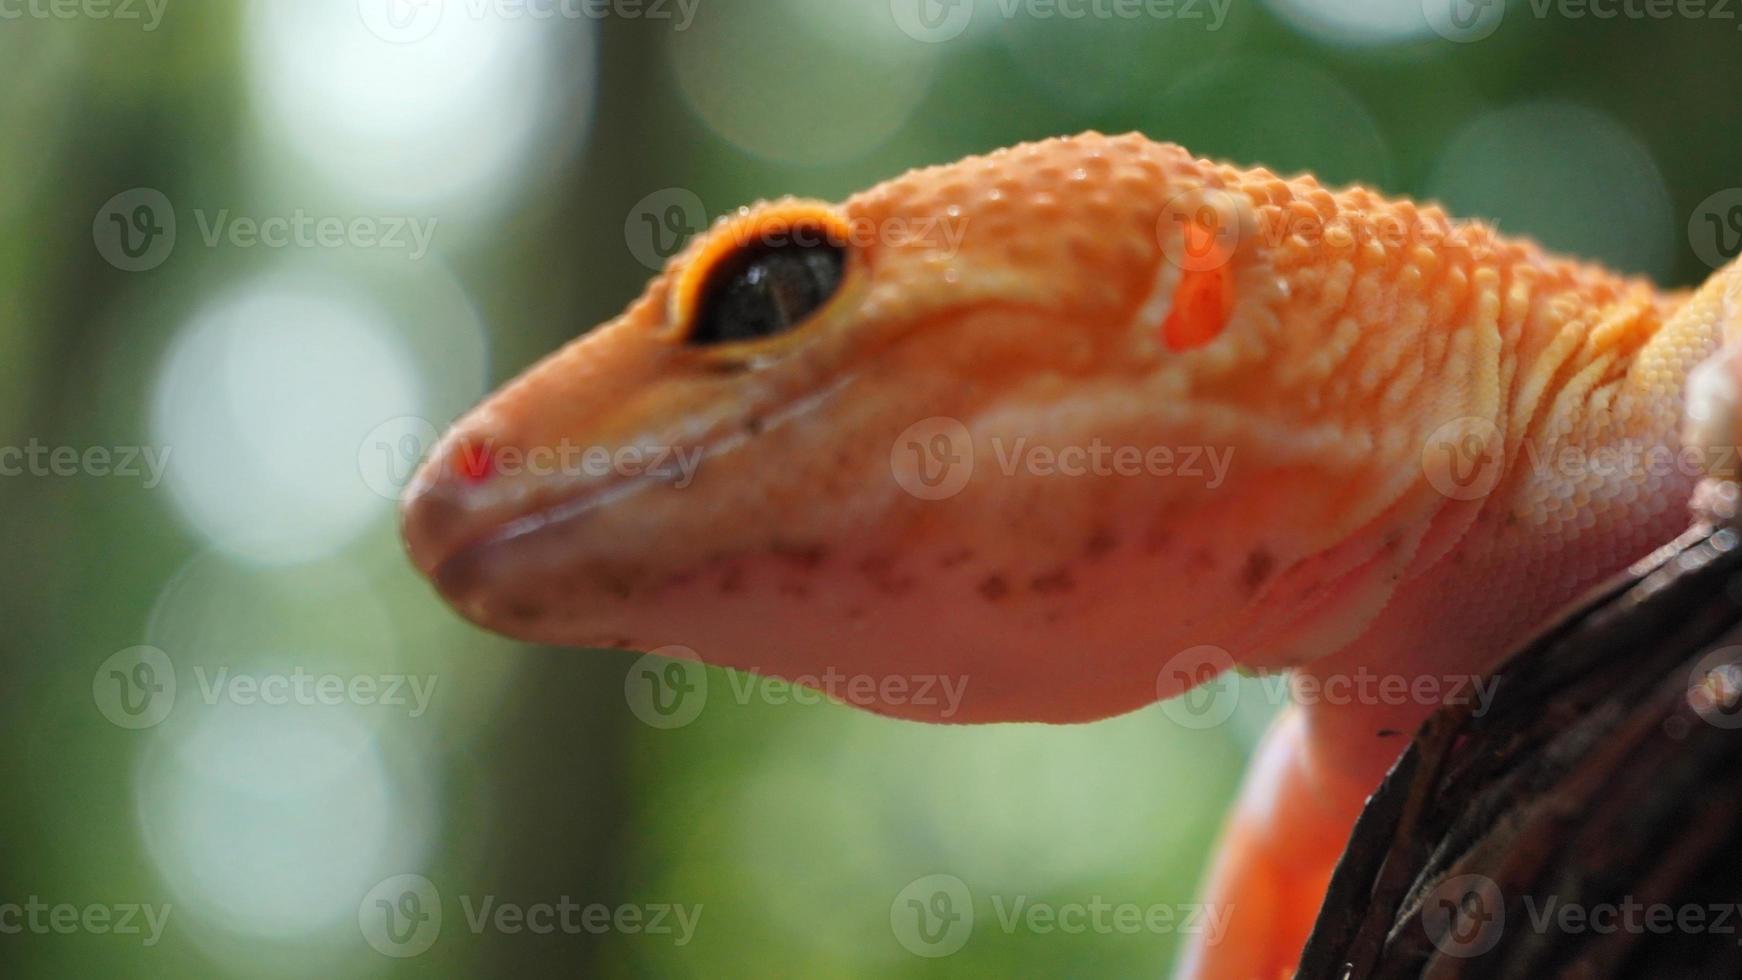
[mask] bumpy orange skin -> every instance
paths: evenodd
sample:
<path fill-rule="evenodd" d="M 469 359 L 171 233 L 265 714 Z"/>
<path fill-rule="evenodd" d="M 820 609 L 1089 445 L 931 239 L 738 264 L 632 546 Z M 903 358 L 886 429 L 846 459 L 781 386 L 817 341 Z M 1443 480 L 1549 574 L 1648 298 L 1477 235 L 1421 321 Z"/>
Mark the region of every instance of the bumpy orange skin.
<path fill-rule="evenodd" d="M 705 661 L 785 677 L 835 673 L 867 680 L 862 708 L 931 721 L 1087 721 L 1140 707 L 1202 678 L 1175 658 L 1207 647 L 1251 668 L 1295 667 L 1320 680 L 1362 673 L 1452 679 L 1483 671 L 1562 603 L 1679 530 L 1695 472 L 1639 473 L 1563 464 L 1572 450 L 1673 446 L 1687 372 L 1716 348 L 1723 318 L 1700 300 L 1676 317 L 1684 298 L 1446 217 L 1439 209 L 1202 160 L 1138 136 L 1085 134 L 910 173 L 837 205 L 789 200 L 749 210 L 702 236 L 623 315 L 564 347 L 460 421 L 406 494 L 405 536 L 413 558 L 463 615 L 493 630 L 539 642 L 652 649 L 678 644 Z M 1208 900 L 1237 906 L 1223 947 L 1192 953 L 1188 975 L 1268 978 L 1291 964 L 1354 811 L 1431 703 L 1303 705 L 1280 722 L 1237 812 Z M 796 219 L 839 230 L 851 241 L 843 289 L 801 328 L 769 340 L 706 349 L 685 345 L 699 275 L 735 242 Z M 624 472 L 467 470 L 452 461 L 481 446 L 493 453 L 657 445 L 701 454 L 692 479 Z M 1172 472 L 1061 474 L 1035 454 L 1100 446 L 1173 451 Z M 959 483 L 948 496 L 915 491 L 901 458 L 937 447 Z M 1444 453 L 1475 432 L 1480 493 L 1446 483 Z M 914 683 L 944 677 L 966 684 L 961 704 L 915 702 Z M 1192 451 L 1229 461 L 1220 475 L 1180 473 Z"/>

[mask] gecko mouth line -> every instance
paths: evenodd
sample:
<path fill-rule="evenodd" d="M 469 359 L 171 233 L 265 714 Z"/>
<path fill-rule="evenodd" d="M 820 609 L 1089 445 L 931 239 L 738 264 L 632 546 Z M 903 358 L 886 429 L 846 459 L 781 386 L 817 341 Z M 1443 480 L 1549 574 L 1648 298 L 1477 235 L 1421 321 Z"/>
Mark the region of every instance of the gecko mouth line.
<path fill-rule="evenodd" d="M 510 520 L 464 541 L 435 557 L 427 566 L 429 574 L 444 594 L 457 598 L 466 596 L 477 588 L 491 557 L 501 555 L 535 535 L 577 523 L 593 513 L 653 486 L 666 485 L 668 481 L 643 475 L 590 488 Z"/>

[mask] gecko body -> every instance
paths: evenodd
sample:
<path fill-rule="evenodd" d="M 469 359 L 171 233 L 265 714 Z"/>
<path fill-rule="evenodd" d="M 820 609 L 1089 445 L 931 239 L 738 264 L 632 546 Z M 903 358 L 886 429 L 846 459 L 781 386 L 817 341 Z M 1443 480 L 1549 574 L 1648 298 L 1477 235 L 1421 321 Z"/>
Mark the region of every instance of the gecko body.
<path fill-rule="evenodd" d="M 407 490 L 403 530 L 414 561 L 459 611 L 482 626 L 539 643 L 688 651 L 706 662 L 783 677 L 863 678 L 848 701 L 881 713 L 936 722 L 1093 721 L 1176 695 L 1228 668 L 1288 669 L 1319 693 L 1358 677 L 1400 680 L 1420 695 L 1305 699 L 1282 714 L 1260 749 L 1210 875 L 1206 901 L 1233 909 L 1221 943 L 1188 951 L 1182 976 L 1268 980 L 1291 970 L 1356 811 L 1443 691 L 1464 689 L 1574 597 L 1683 529 L 1689 494 L 1708 461 L 1678 451 L 1687 379 L 1724 341 L 1729 270 L 1695 294 L 1670 293 L 1408 201 L 1209 161 L 1142 137 L 1083 134 L 912 172 L 836 205 L 790 199 L 743 210 L 697 238 L 624 313 L 550 356 L 457 423 Z M 662 451 L 697 462 L 686 474 L 620 465 Z M 505 465 L 535 457 L 580 459 L 598 449 L 615 467 Z M 897 695 L 939 678 L 961 689 L 949 702 Z M 1708 386 L 1729 398 L 1729 370 Z"/>

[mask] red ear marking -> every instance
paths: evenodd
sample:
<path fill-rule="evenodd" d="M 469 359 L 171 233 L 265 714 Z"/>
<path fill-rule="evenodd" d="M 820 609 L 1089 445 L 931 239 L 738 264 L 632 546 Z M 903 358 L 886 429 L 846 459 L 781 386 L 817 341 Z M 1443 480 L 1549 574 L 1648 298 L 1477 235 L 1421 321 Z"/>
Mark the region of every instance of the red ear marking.
<path fill-rule="evenodd" d="M 1226 325 L 1233 305 L 1233 283 L 1225 265 L 1211 269 L 1184 272 L 1174 294 L 1171 312 L 1163 324 L 1163 340 L 1171 351 L 1184 351 L 1203 346 L 1216 338 Z"/>

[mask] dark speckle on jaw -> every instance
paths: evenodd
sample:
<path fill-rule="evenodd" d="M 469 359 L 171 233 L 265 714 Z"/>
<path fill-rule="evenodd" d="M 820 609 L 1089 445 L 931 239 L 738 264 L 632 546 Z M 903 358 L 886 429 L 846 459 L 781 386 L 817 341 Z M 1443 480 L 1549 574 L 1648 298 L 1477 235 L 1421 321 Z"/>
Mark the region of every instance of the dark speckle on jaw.
<path fill-rule="evenodd" d="M 1269 579 L 1274 567 L 1274 557 L 1265 547 L 1261 546 L 1250 552 L 1241 572 L 1241 583 L 1248 594 L 1256 593 L 1261 586 Z"/>
<path fill-rule="evenodd" d="M 1117 539 L 1112 532 L 1103 527 L 1094 531 L 1086 542 L 1084 550 L 1085 557 L 1092 561 L 1104 557 L 1117 546 Z"/>
<path fill-rule="evenodd" d="M 723 594 L 731 594 L 739 592 L 742 588 L 742 571 L 735 565 L 724 570 L 720 578 L 719 591 Z"/>
<path fill-rule="evenodd" d="M 982 581 L 979 587 L 980 594 L 989 601 L 996 602 L 1006 597 L 1010 591 L 1009 585 L 1002 575 L 993 574 Z"/>
<path fill-rule="evenodd" d="M 1037 594 L 1055 594 L 1071 592 L 1076 587 L 1074 577 L 1068 569 L 1060 569 L 1037 577 L 1031 581 L 1030 586 Z"/>
<path fill-rule="evenodd" d="M 777 545 L 771 550 L 776 557 L 783 559 L 801 571 L 815 571 L 827 560 L 828 551 L 825 546 L 813 544 L 804 546 L 784 545 Z"/>
<path fill-rule="evenodd" d="M 896 571 L 894 558 L 887 555 L 873 555 L 862 560 L 858 565 L 858 569 L 877 590 L 889 595 L 899 595 L 910 591 L 914 585 L 913 577 L 900 574 Z"/>
<path fill-rule="evenodd" d="M 1189 559 L 1190 568 L 1201 571 L 1208 571 L 1214 569 L 1216 563 L 1214 555 L 1206 549 L 1201 548 L 1194 551 Z"/>
<path fill-rule="evenodd" d="M 939 562 L 939 567 L 945 569 L 953 568 L 972 559 L 974 555 L 973 551 L 968 549 L 962 549 L 945 555 Z"/>

